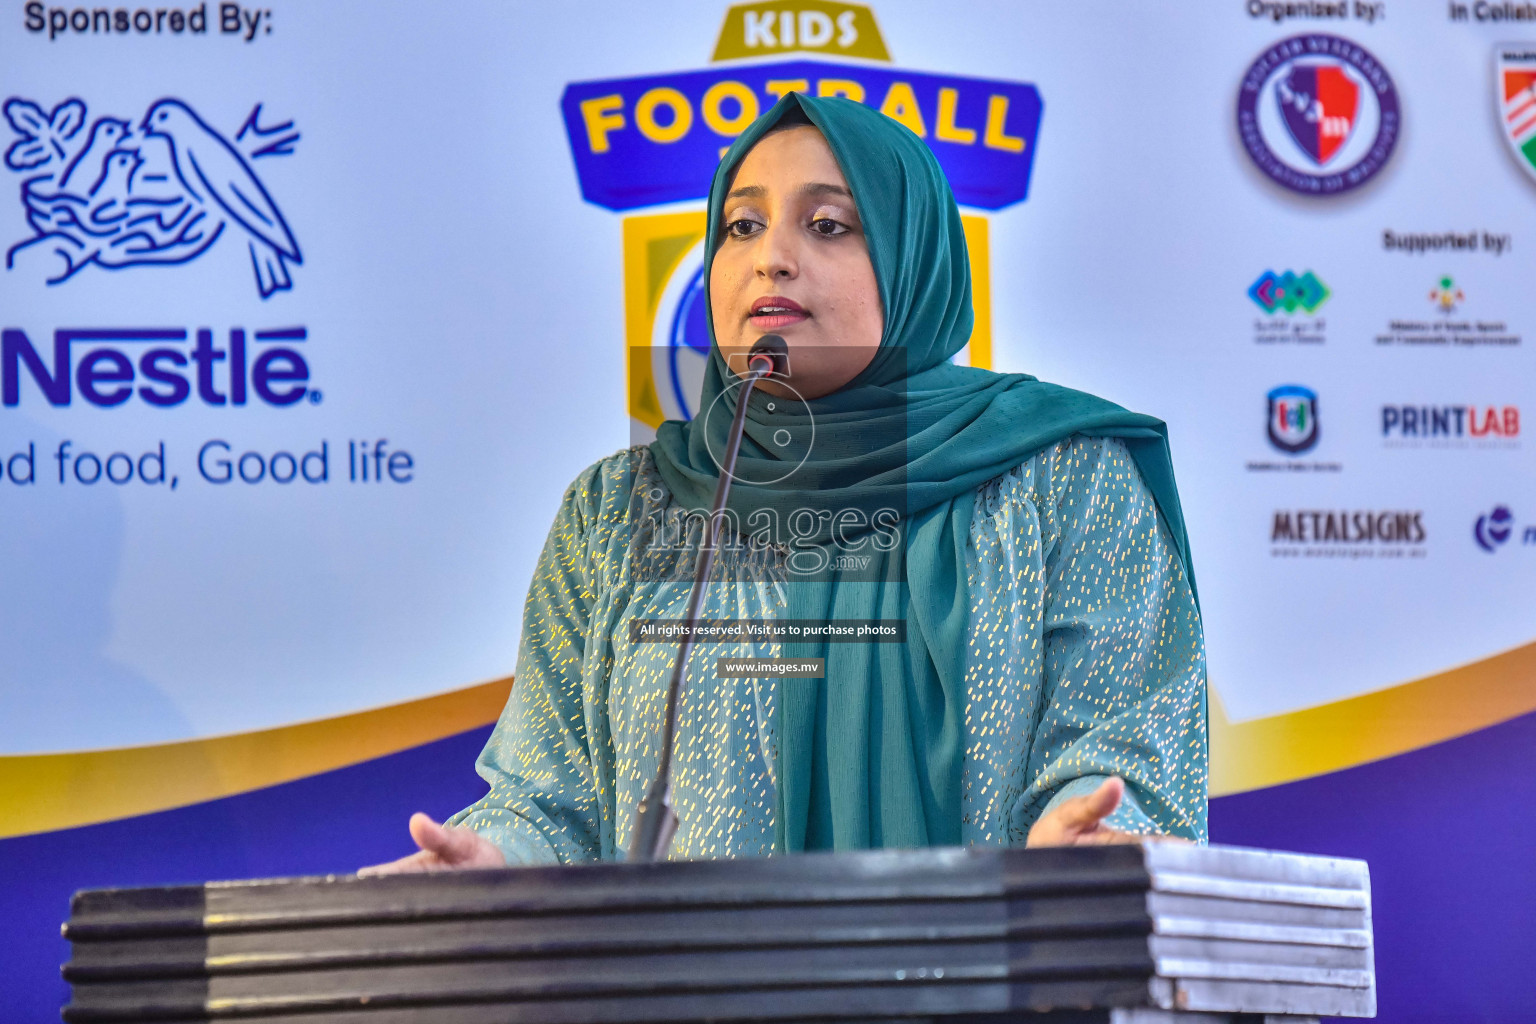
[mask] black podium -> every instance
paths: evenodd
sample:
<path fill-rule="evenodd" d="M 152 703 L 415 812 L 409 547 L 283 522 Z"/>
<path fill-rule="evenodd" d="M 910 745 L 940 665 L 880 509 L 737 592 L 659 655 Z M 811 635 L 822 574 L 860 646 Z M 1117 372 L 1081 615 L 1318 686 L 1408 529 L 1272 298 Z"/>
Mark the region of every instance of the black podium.
<path fill-rule="evenodd" d="M 637 865 L 616 864 L 364 878 L 350 876 L 80 892 L 64 930 L 73 950 L 63 973 L 74 989 L 63 1019 L 72 1022 L 240 1021 L 249 1024 L 628 1024 L 706 1021 L 1112 1021 L 1121 1024 L 1375 1014 L 1375 995 L 1368 872 L 1364 862 L 1230 848 L 1151 843 L 1135 846 L 1032 850 L 939 849 Z"/>

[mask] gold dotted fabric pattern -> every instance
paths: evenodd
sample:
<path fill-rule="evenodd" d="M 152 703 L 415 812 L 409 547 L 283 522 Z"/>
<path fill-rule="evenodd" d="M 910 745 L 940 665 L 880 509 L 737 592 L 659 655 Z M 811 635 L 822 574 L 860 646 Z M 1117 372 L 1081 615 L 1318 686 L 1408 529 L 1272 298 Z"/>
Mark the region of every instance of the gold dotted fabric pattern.
<path fill-rule="evenodd" d="M 971 612 L 966 701 L 962 842 L 983 845 L 1020 845 L 1041 812 L 1115 774 L 1127 779 L 1127 799 L 1108 824 L 1129 831 L 1206 839 L 1205 657 L 1199 615 L 1187 580 L 1154 503 L 1121 442 L 1076 436 L 1048 449 L 978 490 L 966 563 Z M 676 647 L 671 643 L 629 643 L 630 620 L 684 617 L 701 522 L 686 523 L 682 549 L 657 544 L 657 531 L 680 515 L 644 448 L 632 448 L 596 463 L 569 487 L 541 555 L 526 605 L 513 694 L 476 766 L 491 791 L 450 820 L 473 827 L 499 846 L 512 864 L 620 859 L 629 842 L 633 808 L 655 774 L 665 695 Z M 775 782 L 774 679 L 718 678 L 714 667 L 719 657 L 781 657 L 777 643 L 696 645 L 680 712 L 673 782 L 679 829 L 670 855 L 677 859 L 770 855 L 774 847 Z M 720 551 L 702 611 L 707 618 L 776 618 L 785 607 L 782 553 Z"/>

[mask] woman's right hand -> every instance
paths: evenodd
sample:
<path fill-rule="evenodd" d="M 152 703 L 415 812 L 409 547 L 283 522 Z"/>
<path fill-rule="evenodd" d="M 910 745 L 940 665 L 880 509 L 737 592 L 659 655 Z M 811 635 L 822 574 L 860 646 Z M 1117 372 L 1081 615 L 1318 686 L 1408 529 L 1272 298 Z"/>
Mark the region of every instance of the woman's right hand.
<path fill-rule="evenodd" d="M 499 848 L 470 828 L 439 824 L 423 813 L 415 813 L 409 821 L 409 834 L 420 849 L 415 853 L 391 862 L 361 868 L 356 874 L 363 876 L 506 867 L 506 860 Z"/>

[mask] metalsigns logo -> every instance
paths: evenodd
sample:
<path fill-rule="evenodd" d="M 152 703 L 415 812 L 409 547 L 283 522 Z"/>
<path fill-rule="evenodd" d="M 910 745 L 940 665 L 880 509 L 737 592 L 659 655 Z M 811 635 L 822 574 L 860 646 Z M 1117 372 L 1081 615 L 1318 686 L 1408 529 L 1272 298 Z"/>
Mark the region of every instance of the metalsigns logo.
<path fill-rule="evenodd" d="M 1267 269 L 1250 287 L 1248 295 L 1264 311 L 1271 314 L 1281 311 L 1290 314 L 1300 309 L 1310 314 L 1316 311 L 1332 293 L 1310 269 L 1299 276 L 1288 270 L 1281 275 Z"/>
<path fill-rule="evenodd" d="M 1373 558 L 1424 557 L 1427 535 L 1421 510 L 1347 510 L 1285 509 L 1275 511 L 1271 523 L 1271 556 L 1276 557 Z"/>
<path fill-rule="evenodd" d="M 1495 49 L 1495 78 L 1496 96 L 1503 134 L 1522 169 L 1536 179 L 1536 49 L 1527 44 L 1503 44 Z"/>
<path fill-rule="evenodd" d="M 1305 34 L 1284 39 L 1261 54 L 1245 72 L 1237 103 L 1237 130 L 1248 155 L 1263 172 L 1285 188 L 1304 195 L 1333 195 L 1356 188 L 1378 174 L 1395 148 L 1401 121 L 1398 96 L 1390 75 L 1370 53 L 1352 41 L 1327 34 Z"/>
<path fill-rule="evenodd" d="M 752 121 L 787 92 L 845 97 L 874 106 L 929 143 L 962 206 L 997 211 L 1027 199 L 1043 103 L 1032 84 L 912 71 L 829 59 L 846 56 L 881 62 L 891 59 L 870 7 L 861 4 L 776 0 L 730 7 L 714 50 L 714 61 L 759 58 L 756 62 L 632 78 L 573 83 L 563 91 L 561 106 L 582 195 L 587 201 L 619 213 L 665 204 L 702 201 L 723 151 Z M 694 416 L 708 348 L 707 313 L 703 299 L 705 212 L 699 210 L 625 216 L 623 234 L 629 410 L 636 423 L 652 430 L 664 419 Z M 969 213 L 963 217 L 972 270 L 976 327 L 962 361 L 989 367 L 991 354 L 987 219 Z M 819 59 L 760 62 L 762 56 L 807 51 Z"/>
<path fill-rule="evenodd" d="M 36 264 L 49 285 L 63 284 L 90 265 L 107 270 L 182 265 L 198 258 L 227 233 L 247 244 L 258 293 L 264 298 L 293 286 L 288 264 L 302 264 L 300 249 L 282 213 L 252 166 L 258 159 L 290 155 L 300 135 L 289 121 L 263 128 L 259 103 L 231 139 L 218 131 L 184 101 L 168 97 L 153 103 L 138 122 L 110 116 L 88 117 L 85 102 L 73 97 L 47 111 L 33 100 L 14 97 L 4 103 L 5 117 L 18 138 L 5 153 L 8 168 L 25 175 L 19 195 L 32 235 L 12 245 L 6 253 L 6 269 Z"/>
<path fill-rule="evenodd" d="M 1268 393 L 1267 432 L 1271 444 L 1278 449 L 1292 455 L 1300 454 L 1316 446 L 1319 438 L 1316 392 L 1298 385 L 1284 385 L 1273 389 Z"/>

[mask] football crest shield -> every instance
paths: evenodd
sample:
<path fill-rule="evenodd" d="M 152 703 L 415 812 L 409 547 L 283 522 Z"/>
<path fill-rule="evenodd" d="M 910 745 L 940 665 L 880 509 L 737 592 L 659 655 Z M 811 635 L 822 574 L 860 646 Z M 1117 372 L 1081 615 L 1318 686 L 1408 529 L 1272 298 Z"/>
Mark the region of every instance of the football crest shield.
<path fill-rule="evenodd" d="M 1318 440 L 1317 395 L 1311 389 L 1295 385 L 1285 385 L 1272 389 L 1268 394 L 1268 437 L 1275 447 L 1290 454 L 1297 454 L 1313 447 Z"/>
<path fill-rule="evenodd" d="M 1360 88 L 1342 64 L 1306 64 L 1298 63 L 1277 83 L 1276 96 L 1281 108 L 1283 120 L 1291 136 L 1319 167 L 1326 166 L 1345 144 L 1354 128 L 1359 108 Z"/>
<path fill-rule="evenodd" d="M 1532 177 L 1536 177 L 1536 47 L 1507 44 L 1495 48 L 1495 81 L 1499 114 L 1503 132 L 1522 168 Z"/>

